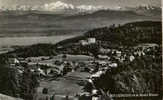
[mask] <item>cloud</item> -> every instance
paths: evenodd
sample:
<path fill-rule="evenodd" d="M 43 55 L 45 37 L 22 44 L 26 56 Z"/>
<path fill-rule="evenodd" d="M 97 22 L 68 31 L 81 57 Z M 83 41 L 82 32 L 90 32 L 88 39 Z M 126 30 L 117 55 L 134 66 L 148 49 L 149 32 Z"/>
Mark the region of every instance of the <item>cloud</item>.
<path fill-rule="evenodd" d="M 42 7 L 43 10 L 50 11 L 61 10 L 70 9 L 74 9 L 75 8 L 74 5 L 65 3 L 60 1 L 56 1 L 58 2 L 48 3 L 50 4 L 44 4 Z"/>

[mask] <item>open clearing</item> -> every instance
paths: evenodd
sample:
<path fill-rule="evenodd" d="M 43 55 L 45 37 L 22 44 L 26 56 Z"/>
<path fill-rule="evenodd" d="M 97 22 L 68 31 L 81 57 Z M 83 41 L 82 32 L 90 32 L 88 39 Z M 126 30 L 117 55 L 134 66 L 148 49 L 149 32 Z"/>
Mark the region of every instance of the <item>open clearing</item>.
<path fill-rule="evenodd" d="M 88 79 L 86 78 L 90 76 L 90 74 L 89 73 L 83 72 L 72 72 L 68 73 L 66 76 L 56 79 L 58 80 L 53 80 L 51 81 L 47 80 L 41 81 L 40 86 L 38 89 L 38 92 L 41 93 L 43 88 L 46 88 L 44 87 L 48 88 L 49 92 L 49 94 L 53 94 L 55 93 L 57 95 L 69 95 L 73 96 L 77 94 L 77 93 L 81 93 L 83 90 L 82 91 L 83 86 L 81 86 L 78 84 L 76 83 L 82 80 L 85 81 Z"/>

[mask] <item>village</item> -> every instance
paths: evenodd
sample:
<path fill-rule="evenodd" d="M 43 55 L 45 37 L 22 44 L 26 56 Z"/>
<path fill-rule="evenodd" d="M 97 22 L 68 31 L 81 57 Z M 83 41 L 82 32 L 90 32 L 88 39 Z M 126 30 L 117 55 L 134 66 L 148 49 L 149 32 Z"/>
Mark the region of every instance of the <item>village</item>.
<path fill-rule="evenodd" d="M 116 49 L 114 48 L 104 48 L 102 47 L 98 48 L 97 58 L 92 55 L 93 54 L 85 55 L 82 54 L 80 55 L 69 54 L 66 50 L 64 54 L 59 54 L 56 56 L 47 56 L 31 57 L 23 58 L 17 57 L 13 58 L 9 58 L 10 66 L 11 67 L 19 69 L 19 73 L 23 73 L 27 69 L 34 73 L 36 73 L 39 77 L 40 86 L 37 89 L 37 95 L 35 100 L 62 100 L 63 97 L 67 100 L 85 100 L 81 97 L 89 98 L 92 98 L 92 100 L 102 100 L 102 97 L 99 95 L 103 95 L 103 91 L 96 89 L 94 82 L 96 79 L 100 78 L 100 76 L 105 74 L 108 70 L 116 69 L 120 65 L 118 64 L 126 63 L 134 61 L 137 57 L 148 55 L 154 58 L 155 58 L 154 53 L 156 53 L 158 48 L 159 48 L 159 45 L 150 43 L 145 43 L 147 44 L 142 44 L 129 48 L 123 48 L 121 47 Z M 95 44 L 99 44 L 99 41 L 95 40 L 97 39 L 92 37 L 84 40 L 80 40 L 77 44 L 81 46 L 90 46 Z M 83 89 L 87 83 L 90 83 L 93 87 L 93 88 L 90 93 L 83 90 Z M 43 99 L 40 98 L 45 98 Z"/>

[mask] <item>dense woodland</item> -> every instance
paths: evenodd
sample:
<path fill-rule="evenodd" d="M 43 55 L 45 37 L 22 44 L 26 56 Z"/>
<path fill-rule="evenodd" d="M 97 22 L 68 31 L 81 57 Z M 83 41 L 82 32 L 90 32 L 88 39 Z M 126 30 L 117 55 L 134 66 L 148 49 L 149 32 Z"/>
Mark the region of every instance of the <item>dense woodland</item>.
<path fill-rule="evenodd" d="M 161 77 L 162 69 L 161 56 L 159 51 L 156 51 L 154 56 L 156 57 L 154 59 L 152 56 L 148 55 L 140 57 L 138 57 L 132 62 L 119 63 L 119 67 L 115 68 L 111 68 L 113 69 L 107 71 L 107 73 L 103 75 L 98 79 L 95 82 L 97 87 L 114 94 L 119 93 L 156 93 L 160 94 L 161 92 L 161 82 L 162 84 Z"/>

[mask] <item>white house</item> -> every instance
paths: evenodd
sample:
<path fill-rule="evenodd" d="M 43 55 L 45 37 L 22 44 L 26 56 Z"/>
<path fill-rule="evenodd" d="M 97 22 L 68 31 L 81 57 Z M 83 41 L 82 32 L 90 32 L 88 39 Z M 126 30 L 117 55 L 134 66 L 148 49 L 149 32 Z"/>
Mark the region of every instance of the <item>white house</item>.
<path fill-rule="evenodd" d="M 91 78 L 97 78 L 101 76 L 104 72 L 103 71 L 99 71 L 95 73 L 96 74 L 91 75 Z"/>
<path fill-rule="evenodd" d="M 20 63 L 18 59 L 16 58 L 9 58 L 9 63 L 12 64 L 19 64 Z"/>
<path fill-rule="evenodd" d="M 118 64 L 116 63 L 112 63 L 110 64 L 109 65 L 109 66 L 114 68 L 118 67 Z"/>
<path fill-rule="evenodd" d="M 135 58 L 132 54 L 129 58 L 131 62 L 135 59 Z"/>
<path fill-rule="evenodd" d="M 98 58 L 101 59 L 109 59 L 111 58 L 106 55 L 98 55 Z"/>
<path fill-rule="evenodd" d="M 100 53 L 106 54 L 111 52 L 111 49 L 108 49 L 100 48 L 99 52 L 100 50 Z"/>
<path fill-rule="evenodd" d="M 93 44 L 96 43 L 96 38 L 88 38 L 88 42 L 89 44 Z"/>
<path fill-rule="evenodd" d="M 89 44 L 88 43 L 86 40 L 85 40 L 80 40 L 80 44 L 84 46 Z"/>

